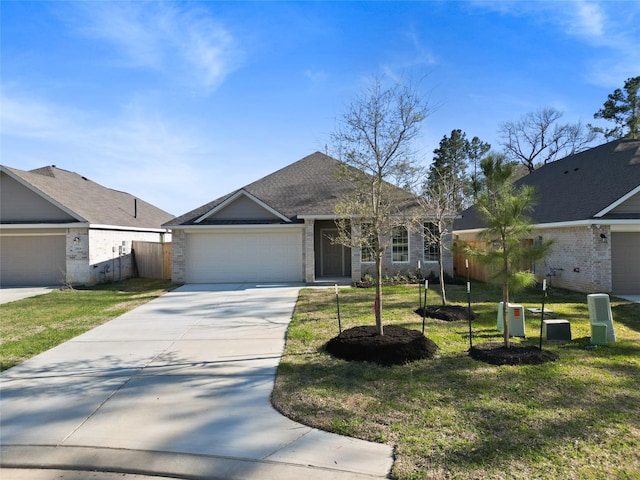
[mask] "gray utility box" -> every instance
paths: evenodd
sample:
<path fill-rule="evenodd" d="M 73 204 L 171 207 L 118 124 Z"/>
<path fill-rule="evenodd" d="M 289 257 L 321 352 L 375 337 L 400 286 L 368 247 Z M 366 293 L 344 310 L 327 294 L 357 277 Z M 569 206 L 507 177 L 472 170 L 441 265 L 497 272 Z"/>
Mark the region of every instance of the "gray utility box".
<path fill-rule="evenodd" d="M 543 320 L 543 337 L 547 340 L 558 340 L 569 341 L 572 339 L 571 330 L 571 326 L 569 321 L 565 319 L 549 319 L 547 320 Z"/>

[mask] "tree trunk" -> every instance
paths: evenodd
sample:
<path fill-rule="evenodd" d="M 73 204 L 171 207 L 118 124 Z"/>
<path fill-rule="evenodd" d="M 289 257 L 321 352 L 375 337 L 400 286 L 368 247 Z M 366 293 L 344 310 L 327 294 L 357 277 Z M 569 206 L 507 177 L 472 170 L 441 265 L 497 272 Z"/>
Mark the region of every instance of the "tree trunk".
<path fill-rule="evenodd" d="M 508 315 L 509 313 L 509 292 L 508 285 L 505 281 L 503 284 L 503 323 L 504 341 L 504 345 L 506 348 L 510 348 L 509 319 Z"/>
<path fill-rule="evenodd" d="M 383 327 L 382 322 L 382 256 L 380 252 L 376 257 L 376 269 L 377 273 L 376 284 L 376 293 L 374 305 L 374 309 L 376 324 L 377 331 L 378 335 L 384 335 Z"/>
<path fill-rule="evenodd" d="M 446 292 L 444 275 L 443 256 L 443 245 L 441 240 L 438 243 L 439 252 L 438 256 L 439 272 L 440 284 L 440 288 L 442 299 L 442 305 L 445 306 L 447 305 Z"/>

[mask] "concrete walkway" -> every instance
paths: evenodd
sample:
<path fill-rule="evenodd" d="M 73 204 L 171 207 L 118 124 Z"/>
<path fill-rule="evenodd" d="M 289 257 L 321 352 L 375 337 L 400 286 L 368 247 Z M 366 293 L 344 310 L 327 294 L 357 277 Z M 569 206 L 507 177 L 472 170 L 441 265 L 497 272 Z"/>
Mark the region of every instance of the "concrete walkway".
<path fill-rule="evenodd" d="M 9 370 L 1 375 L 0 428 L 1 479 L 86 478 L 138 478 L 152 477 L 200 479 L 359 479 L 386 478 L 392 464 L 392 447 L 371 443 L 327 433 L 293 422 L 273 409 L 269 399 L 299 287 L 239 285 L 190 285 L 178 289 Z"/>

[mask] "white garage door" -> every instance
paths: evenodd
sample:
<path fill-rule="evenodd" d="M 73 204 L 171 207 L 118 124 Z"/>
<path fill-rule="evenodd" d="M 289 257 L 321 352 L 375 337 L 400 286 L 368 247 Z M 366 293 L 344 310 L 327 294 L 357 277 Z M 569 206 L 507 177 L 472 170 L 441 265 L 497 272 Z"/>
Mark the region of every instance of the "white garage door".
<path fill-rule="evenodd" d="M 66 237 L 62 235 L 28 236 L 8 236 L 4 235 L 0 237 L 0 283 L 4 286 L 53 286 L 63 284 L 66 276 L 66 258 L 65 251 Z"/>
<path fill-rule="evenodd" d="M 613 232 L 611 236 L 612 266 L 612 289 L 614 294 L 640 295 L 640 233 L 634 232 Z"/>
<path fill-rule="evenodd" d="M 302 248 L 302 229 L 221 229 L 213 233 L 189 233 L 186 237 L 186 282 L 191 283 L 263 282 L 299 282 L 303 280 Z"/>

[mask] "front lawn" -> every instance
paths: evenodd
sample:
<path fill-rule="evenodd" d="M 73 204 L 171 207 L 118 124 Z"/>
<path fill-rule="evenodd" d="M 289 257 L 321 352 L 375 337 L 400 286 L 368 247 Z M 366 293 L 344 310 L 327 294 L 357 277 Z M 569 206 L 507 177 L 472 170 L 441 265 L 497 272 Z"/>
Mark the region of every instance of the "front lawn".
<path fill-rule="evenodd" d="M 281 412 L 297 421 L 326 430 L 395 446 L 395 460 L 392 472 L 395 479 L 559 479 L 640 479 L 640 305 L 611 298 L 617 343 L 590 349 L 590 333 L 586 295 L 554 289 L 549 292 L 547 307 L 554 310 L 554 318 L 570 319 L 573 341 L 566 343 L 546 343 L 542 346 L 558 354 L 560 360 L 537 366 L 494 366 L 470 359 L 467 321 L 426 320 L 425 335 L 441 347 L 434 358 L 400 366 L 384 367 L 372 363 L 339 361 L 324 352 L 323 345 L 338 332 L 334 289 L 306 289 L 301 292 L 278 371 L 272 402 Z M 417 286 L 397 286 L 384 289 L 383 322 L 421 330 L 423 320 L 413 312 L 419 305 Z M 501 300 L 500 290 L 488 285 L 472 283 L 472 308 L 480 317 L 474 324 L 473 343 L 502 340 L 496 329 L 497 302 Z M 373 289 L 345 289 L 339 294 L 343 329 L 373 322 Z M 526 311 L 526 339 L 512 339 L 538 345 L 540 317 Z M 530 307 L 540 307 L 541 291 L 519 293 L 512 301 Z M 450 285 L 446 290 L 451 303 L 466 305 L 466 287 Z M 429 306 L 439 301 L 436 290 L 429 290 Z"/>
<path fill-rule="evenodd" d="M 81 288 L 54 291 L 43 295 L 0 305 L 0 370 L 5 370 L 25 360 L 112 319 L 140 305 L 156 298 L 177 286 L 167 281 L 143 279 L 131 279 L 125 281 Z"/>

